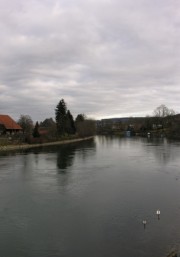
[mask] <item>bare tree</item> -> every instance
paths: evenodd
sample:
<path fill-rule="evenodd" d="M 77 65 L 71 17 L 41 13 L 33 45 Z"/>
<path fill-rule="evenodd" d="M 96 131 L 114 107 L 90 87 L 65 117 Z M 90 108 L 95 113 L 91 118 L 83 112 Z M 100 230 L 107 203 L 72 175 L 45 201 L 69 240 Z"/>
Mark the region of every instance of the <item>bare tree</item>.
<path fill-rule="evenodd" d="M 22 127 L 23 131 L 23 133 L 27 134 L 31 134 L 33 129 L 33 123 L 32 118 L 28 115 L 20 115 L 20 117 L 17 123 Z"/>
<path fill-rule="evenodd" d="M 96 130 L 96 125 L 94 124 L 96 124 L 94 120 L 90 119 L 85 119 L 87 120 L 81 121 L 76 123 L 76 129 L 77 133 L 80 137 L 93 136 L 95 134 Z"/>
<path fill-rule="evenodd" d="M 154 110 L 154 116 L 156 120 L 156 124 L 157 123 L 163 127 L 170 127 L 172 123 L 173 118 L 176 113 L 175 112 L 173 109 L 169 109 L 168 107 L 163 104 L 159 106 Z"/>
<path fill-rule="evenodd" d="M 159 106 L 154 110 L 154 115 L 155 117 L 159 117 L 163 118 L 168 116 L 172 116 L 175 115 L 175 111 L 172 109 L 170 109 L 163 104 Z"/>

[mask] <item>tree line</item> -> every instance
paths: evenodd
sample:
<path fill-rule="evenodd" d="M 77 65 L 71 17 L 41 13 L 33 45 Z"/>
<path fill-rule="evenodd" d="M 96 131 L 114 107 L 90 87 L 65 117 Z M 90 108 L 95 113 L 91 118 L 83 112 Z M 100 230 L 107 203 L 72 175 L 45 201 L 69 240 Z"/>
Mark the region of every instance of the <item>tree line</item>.
<path fill-rule="evenodd" d="M 78 114 L 75 120 L 74 120 L 73 116 L 70 111 L 70 110 L 67 109 L 67 105 L 64 100 L 65 99 L 61 99 L 57 105 L 55 111 L 55 118 L 56 122 L 57 130 L 58 135 L 62 136 L 65 135 L 72 135 L 76 134 L 83 137 L 87 136 L 94 135 L 95 131 L 95 121 L 91 119 L 89 119 L 83 114 Z"/>
<path fill-rule="evenodd" d="M 180 137 L 180 115 L 176 114 L 174 110 L 169 108 L 163 104 L 159 106 L 153 111 L 153 115 L 139 118 L 135 117 L 126 118 L 127 122 L 121 121 L 114 123 L 113 119 L 107 119 L 104 124 L 100 122 L 89 119 L 83 114 L 78 114 L 74 120 L 74 118 L 65 101 L 62 98 L 58 103 L 55 108 L 55 119 L 51 118 L 48 118 L 41 122 L 36 122 L 34 126 L 32 119 L 29 115 L 21 115 L 17 123 L 22 127 L 24 135 L 32 136 L 34 138 L 45 138 L 49 141 L 57 140 L 65 138 L 80 137 L 84 137 L 92 135 L 96 132 L 102 134 L 114 134 L 118 133 L 123 135 L 124 131 L 131 130 L 135 135 L 137 131 L 141 135 L 146 135 L 150 131 L 154 134 L 165 134 L 165 136 L 176 137 L 176 138 Z"/>
<path fill-rule="evenodd" d="M 74 120 L 74 118 L 67 106 L 66 102 L 62 98 L 58 103 L 55 108 L 55 120 L 51 118 L 47 119 L 43 120 L 45 121 L 39 123 L 38 121 L 37 121 L 34 126 L 32 119 L 29 115 L 20 115 L 20 119 L 16 122 L 21 126 L 23 130 L 23 134 L 27 136 L 33 136 L 33 138 L 48 137 L 50 141 L 51 140 L 56 140 L 61 138 L 78 137 L 83 137 L 90 136 L 95 134 L 95 121 L 91 119 L 87 118 L 85 114 L 78 114 L 76 118 Z"/>
<path fill-rule="evenodd" d="M 141 136 L 146 136 L 150 131 L 152 135 L 157 136 L 164 136 L 169 137 L 180 138 L 180 114 L 177 114 L 174 110 L 169 108 L 166 105 L 162 104 L 161 105 L 154 109 L 153 113 L 152 114 L 145 117 L 134 117 L 114 119 L 101 120 L 101 121 L 97 123 L 97 133 L 102 134 L 117 134 L 124 135 L 126 131 L 130 131 L 132 135 L 136 135 L 137 134 Z"/>

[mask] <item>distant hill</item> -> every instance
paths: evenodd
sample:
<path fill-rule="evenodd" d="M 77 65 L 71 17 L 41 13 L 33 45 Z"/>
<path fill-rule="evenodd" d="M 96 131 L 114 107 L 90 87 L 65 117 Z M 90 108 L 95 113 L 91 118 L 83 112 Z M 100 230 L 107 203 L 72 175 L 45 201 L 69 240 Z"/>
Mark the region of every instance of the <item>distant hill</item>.
<path fill-rule="evenodd" d="M 143 117 L 123 117 L 119 118 L 104 118 L 106 119 L 97 120 L 97 122 L 104 122 L 109 123 L 107 122 L 118 123 L 119 122 L 124 123 L 128 122 L 130 120 L 140 120 L 145 118 Z"/>

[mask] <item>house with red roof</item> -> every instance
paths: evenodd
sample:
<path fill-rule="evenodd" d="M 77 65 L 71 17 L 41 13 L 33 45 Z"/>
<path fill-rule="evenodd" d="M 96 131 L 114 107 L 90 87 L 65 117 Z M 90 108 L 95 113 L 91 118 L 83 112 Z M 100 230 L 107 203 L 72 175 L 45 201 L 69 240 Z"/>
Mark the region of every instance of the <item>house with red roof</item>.
<path fill-rule="evenodd" d="M 22 131 L 22 128 L 8 115 L 1 115 L 0 113 L 0 134 L 12 134 L 17 133 Z"/>

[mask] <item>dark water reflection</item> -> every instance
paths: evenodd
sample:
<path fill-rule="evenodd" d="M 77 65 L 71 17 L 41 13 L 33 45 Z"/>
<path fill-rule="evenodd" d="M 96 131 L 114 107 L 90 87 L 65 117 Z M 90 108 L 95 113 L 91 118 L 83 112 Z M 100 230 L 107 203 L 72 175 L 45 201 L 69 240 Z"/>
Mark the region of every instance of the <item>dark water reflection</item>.
<path fill-rule="evenodd" d="M 97 137 L 97 139 L 74 144 L 37 149 L 33 149 L 23 152 L 13 152 L 0 155 L 0 256 L 7 257 L 37 257 L 41 256 L 46 257 L 95 257 L 118 256 L 149 257 L 164 256 L 173 248 L 179 248 L 180 241 L 180 142 L 169 142 L 164 139 L 154 141 L 134 138 L 123 139 L 112 137 Z M 159 221 L 155 213 L 157 209 L 161 209 L 161 216 Z M 146 218 L 147 224 L 145 231 L 142 222 Z"/>
<path fill-rule="evenodd" d="M 59 169 L 60 172 L 65 172 L 67 168 L 72 166 L 74 161 L 74 158 L 76 153 L 80 156 L 85 160 L 88 156 L 94 152 L 95 152 L 95 143 L 94 141 L 90 141 L 90 142 L 82 142 L 78 144 L 74 144 L 68 145 L 70 144 L 64 145 L 62 146 L 57 149 L 57 165 Z"/>

